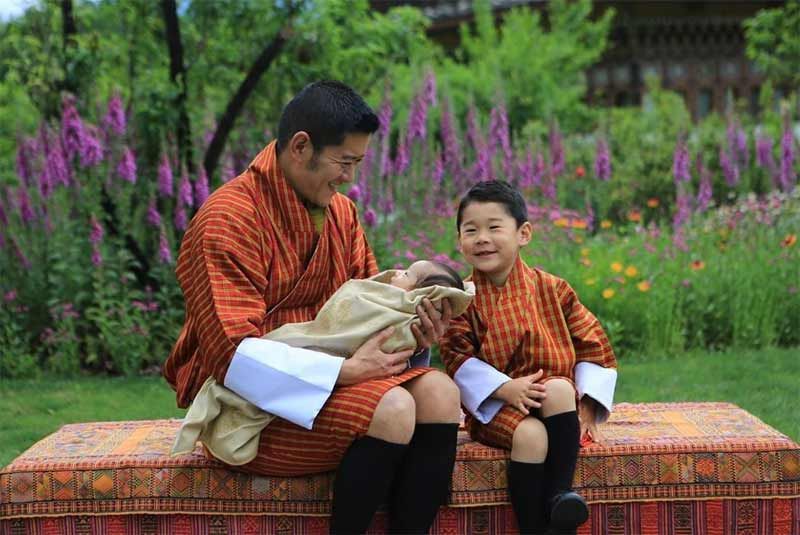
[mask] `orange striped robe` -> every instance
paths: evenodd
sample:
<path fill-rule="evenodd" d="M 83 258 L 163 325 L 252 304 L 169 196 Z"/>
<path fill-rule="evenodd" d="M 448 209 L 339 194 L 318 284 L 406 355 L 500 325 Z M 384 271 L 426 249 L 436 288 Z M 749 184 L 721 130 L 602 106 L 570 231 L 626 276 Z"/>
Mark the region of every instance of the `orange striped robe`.
<path fill-rule="evenodd" d="M 605 367 L 616 367 L 615 355 L 607 337 L 598 320 L 578 299 L 576 294 L 566 281 L 544 271 L 529 267 L 522 259 L 518 258 L 504 286 L 498 288 L 481 272 L 473 271 L 472 279 L 476 286 L 476 295 L 469 309 L 462 315 L 452 321 L 440 347 L 441 355 L 449 375 L 453 376 L 468 358 L 477 357 L 513 379 L 544 370 L 543 380 L 554 377 L 564 377 L 574 382 L 574 369 L 577 362 L 586 361 Z M 467 426 L 474 439 L 510 450 L 512 433 L 525 415 L 507 404 L 487 425 L 482 424 L 471 415 L 467 415 Z"/>
<path fill-rule="evenodd" d="M 309 213 L 278 167 L 274 141 L 257 156 L 244 173 L 215 191 L 192 219 L 181 245 L 176 271 L 186 304 L 185 323 L 162 372 L 176 392 L 179 407 L 187 407 L 209 375 L 222 385 L 237 346 L 245 337 L 258 337 L 286 323 L 311 321 L 324 303 L 347 279 L 369 277 L 377 272 L 377 264 L 361 227 L 354 204 L 345 196 L 337 193 L 327 209 L 322 231 L 318 233 Z M 335 389 L 316 418 L 310 431 L 278 418 L 263 435 L 258 458 L 240 469 L 275 475 L 294 475 L 334 469 L 352 439 L 365 434 L 380 398 L 390 388 L 429 369 L 414 369 L 395 377 Z"/>

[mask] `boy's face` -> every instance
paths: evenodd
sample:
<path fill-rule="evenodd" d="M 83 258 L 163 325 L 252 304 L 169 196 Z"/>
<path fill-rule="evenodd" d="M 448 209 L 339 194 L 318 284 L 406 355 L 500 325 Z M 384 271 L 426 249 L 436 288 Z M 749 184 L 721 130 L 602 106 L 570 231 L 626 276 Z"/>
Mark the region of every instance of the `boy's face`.
<path fill-rule="evenodd" d="M 530 241 L 532 228 L 528 221 L 518 227 L 515 220 L 502 204 L 493 202 L 473 202 L 464 208 L 458 236 L 458 246 L 466 261 L 477 270 L 486 274 L 495 285 L 504 284 L 518 256 L 519 249 Z"/>
<path fill-rule="evenodd" d="M 418 283 L 436 271 L 434 265 L 427 261 L 422 260 L 411 264 L 408 269 L 399 271 L 394 275 L 390 281 L 390 285 L 409 291 L 415 288 Z"/>

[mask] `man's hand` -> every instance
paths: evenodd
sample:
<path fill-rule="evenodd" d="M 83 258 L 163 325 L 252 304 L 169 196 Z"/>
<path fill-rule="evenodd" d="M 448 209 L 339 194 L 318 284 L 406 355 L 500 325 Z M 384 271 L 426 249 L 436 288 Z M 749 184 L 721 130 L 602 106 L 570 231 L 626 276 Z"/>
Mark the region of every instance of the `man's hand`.
<path fill-rule="evenodd" d="M 381 346 L 390 338 L 394 331 L 394 327 L 388 327 L 365 342 L 350 358 L 345 360 L 341 368 L 337 381 L 337 385 L 349 385 L 377 378 L 383 378 L 399 374 L 407 368 L 407 363 L 414 351 L 410 349 L 393 353 L 386 353 L 381 350 Z"/>
<path fill-rule="evenodd" d="M 452 308 L 448 299 L 441 299 L 441 312 L 439 312 L 429 299 L 424 298 L 421 305 L 417 305 L 416 312 L 420 319 L 420 324 L 411 324 L 411 329 L 417 341 L 417 349 L 420 350 L 430 348 L 433 344 L 437 343 L 444 334 L 449 326 L 452 312 Z"/>
<path fill-rule="evenodd" d="M 544 375 L 541 369 L 534 374 L 522 377 L 508 381 L 502 385 L 493 393 L 493 397 L 503 400 L 508 404 L 516 408 L 526 415 L 530 414 L 530 408 L 541 408 L 541 400 L 546 397 L 545 384 L 536 382 Z"/>
<path fill-rule="evenodd" d="M 581 432 L 580 433 L 581 441 L 585 442 L 589 440 L 599 442 L 600 437 L 597 430 L 596 417 L 597 402 L 589 396 L 584 395 L 580 401 L 579 416 Z"/>

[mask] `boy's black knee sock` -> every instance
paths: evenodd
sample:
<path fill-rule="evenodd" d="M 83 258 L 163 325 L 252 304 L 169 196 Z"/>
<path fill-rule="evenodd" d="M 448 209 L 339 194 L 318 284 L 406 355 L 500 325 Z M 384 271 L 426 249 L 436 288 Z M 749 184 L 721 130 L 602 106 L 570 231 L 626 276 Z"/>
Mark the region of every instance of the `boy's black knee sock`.
<path fill-rule="evenodd" d="M 547 525 L 545 513 L 544 496 L 544 463 L 526 463 L 510 460 L 508 466 L 508 486 L 511 503 L 517 518 L 520 534 L 536 534 L 545 533 Z"/>
<path fill-rule="evenodd" d="M 545 499 L 549 501 L 557 494 L 571 490 L 579 451 L 580 426 L 576 411 L 570 411 L 541 419 L 547 431 L 548 443 L 548 451 L 545 462 L 545 481 L 547 482 L 545 490 Z"/>
<path fill-rule="evenodd" d="M 376 510 L 381 504 L 386 502 L 393 479 L 408 446 L 389 442 L 368 436 L 364 436 L 353 442 L 343 457 L 336 474 L 330 526 L 330 533 L 338 535 L 363 534 L 369 526 Z"/>
<path fill-rule="evenodd" d="M 449 493 L 455 459 L 458 424 L 440 423 L 425 423 L 416 425 L 413 437 L 393 485 L 390 504 L 389 533 L 411 533 L 416 534 L 427 533 L 435 517 L 440 506 L 444 504 Z"/>

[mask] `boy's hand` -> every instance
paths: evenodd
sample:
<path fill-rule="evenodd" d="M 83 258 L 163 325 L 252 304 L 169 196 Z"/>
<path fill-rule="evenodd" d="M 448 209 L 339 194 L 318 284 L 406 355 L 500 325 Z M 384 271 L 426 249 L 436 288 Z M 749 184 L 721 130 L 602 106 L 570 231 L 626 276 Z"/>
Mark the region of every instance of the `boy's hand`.
<path fill-rule="evenodd" d="M 541 369 L 534 374 L 511 380 L 503 384 L 493 393 L 493 397 L 503 400 L 508 404 L 516 408 L 526 415 L 530 414 L 530 408 L 541 408 L 541 400 L 546 397 L 545 384 L 536 382 L 544 375 Z"/>
<path fill-rule="evenodd" d="M 597 428 L 596 417 L 597 402 L 589 396 L 584 395 L 580 400 L 579 417 L 581 430 L 580 435 L 582 442 L 587 441 L 599 442 L 600 438 Z"/>

